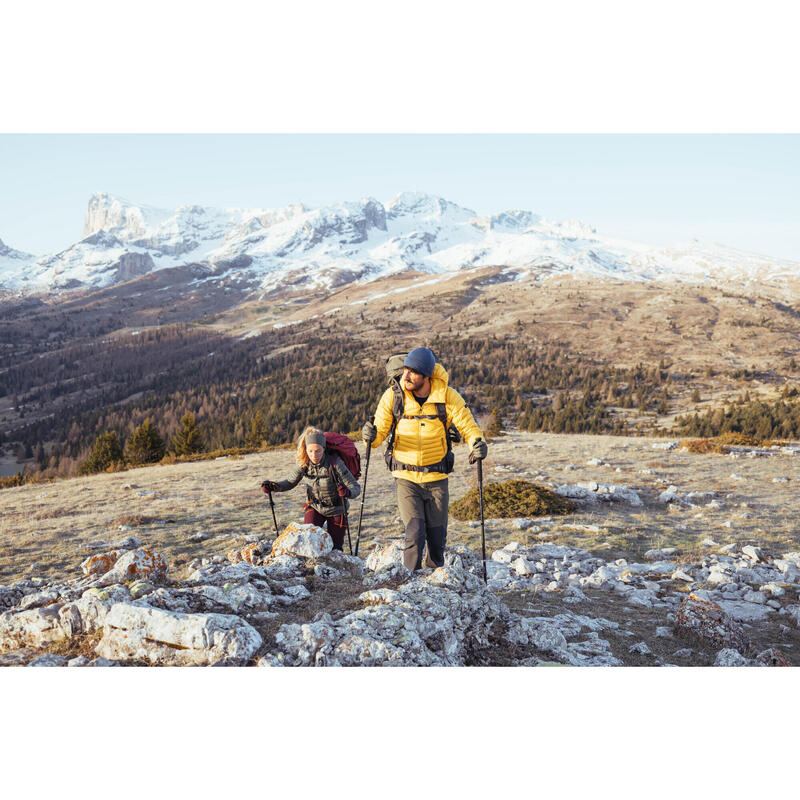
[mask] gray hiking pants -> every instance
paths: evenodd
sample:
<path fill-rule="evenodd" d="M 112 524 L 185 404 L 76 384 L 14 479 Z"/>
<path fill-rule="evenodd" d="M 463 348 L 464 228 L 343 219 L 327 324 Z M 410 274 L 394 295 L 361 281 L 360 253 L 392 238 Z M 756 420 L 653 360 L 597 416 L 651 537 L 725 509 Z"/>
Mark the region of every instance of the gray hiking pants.
<path fill-rule="evenodd" d="M 411 570 L 419 570 L 422 566 L 422 560 L 427 541 L 426 567 L 434 567 L 443 566 L 447 529 L 449 498 L 448 480 L 446 478 L 422 484 L 396 478 L 398 507 L 401 519 L 405 528 L 404 565 Z"/>

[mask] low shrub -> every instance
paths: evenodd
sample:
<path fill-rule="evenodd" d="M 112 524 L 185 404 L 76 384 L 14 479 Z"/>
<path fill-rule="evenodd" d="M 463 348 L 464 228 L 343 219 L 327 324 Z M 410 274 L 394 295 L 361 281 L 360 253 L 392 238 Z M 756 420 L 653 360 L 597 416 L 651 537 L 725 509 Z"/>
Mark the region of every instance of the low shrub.
<path fill-rule="evenodd" d="M 484 485 L 484 518 L 510 518 L 557 515 L 565 515 L 574 511 L 576 506 L 573 502 L 542 486 L 524 480 L 513 480 L 502 483 L 488 483 Z M 457 520 L 480 520 L 480 501 L 477 489 L 472 489 L 465 496 L 450 504 L 450 512 Z"/>

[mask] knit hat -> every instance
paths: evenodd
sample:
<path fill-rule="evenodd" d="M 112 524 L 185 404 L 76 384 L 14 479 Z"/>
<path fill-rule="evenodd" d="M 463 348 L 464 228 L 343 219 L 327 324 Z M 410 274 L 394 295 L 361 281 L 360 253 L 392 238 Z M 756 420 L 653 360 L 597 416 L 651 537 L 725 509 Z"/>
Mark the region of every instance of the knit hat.
<path fill-rule="evenodd" d="M 317 431 L 312 431 L 307 434 L 305 438 L 305 444 L 307 448 L 310 445 L 319 445 L 324 448 L 326 445 L 326 440 L 323 432 Z"/>
<path fill-rule="evenodd" d="M 429 348 L 421 347 L 410 351 L 406 357 L 404 362 L 404 366 L 427 377 L 431 377 L 433 373 L 435 365 L 435 357 L 433 352 Z"/>

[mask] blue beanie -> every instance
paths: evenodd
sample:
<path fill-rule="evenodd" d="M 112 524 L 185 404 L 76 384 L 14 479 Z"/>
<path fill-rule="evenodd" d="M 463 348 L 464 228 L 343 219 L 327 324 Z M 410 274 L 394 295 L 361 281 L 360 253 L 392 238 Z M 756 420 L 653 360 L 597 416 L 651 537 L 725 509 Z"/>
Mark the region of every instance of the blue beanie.
<path fill-rule="evenodd" d="M 435 365 L 435 357 L 433 352 L 429 348 L 421 347 L 410 351 L 406 357 L 404 362 L 404 366 L 427 377 L 431 377 L 433 373 Z"/>

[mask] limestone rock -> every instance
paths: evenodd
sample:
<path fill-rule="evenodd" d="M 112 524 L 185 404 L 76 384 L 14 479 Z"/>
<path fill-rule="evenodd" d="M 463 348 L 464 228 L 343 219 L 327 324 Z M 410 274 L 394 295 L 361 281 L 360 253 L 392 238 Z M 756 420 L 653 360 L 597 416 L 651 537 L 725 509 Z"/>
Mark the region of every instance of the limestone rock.
<path fill-rule="evenodd" d="M 755 660 L 760 663 L 766 666 L 778 666 L 782 667 L 791 666 L 786 656 L 781 651 L 774 648 L 770 648 L 757 654 Z"/>
<path fill-rule="evenodd" d="M 103 628 L 103 636 L 96 649 L 98 655 L 111 660 L 144 660 L 157 665 L 240 665 L 246 663 L 263 643 L 260 634 L 245 621 L 236 616 L 216 614 L 186 614 L 127 604 L 115 604 L 107 614 Z"/>
<path fill-rule="evenodd" d="M 334 621 L 328 614 L 321 619 L 304 625 L 282 625 L 275 639 L 277 649 L 263 659 L 263 664 L 322 665 L 461 665 L 479 658 L 481 649 L 511 630 L 511 614 L 479 578 L 461 566 L 454 564 L 430 572 L 414 573 L 409 581 L 396 589 L 380 588 L 365 592 L 359 598 L 365 606 Z"/>
<path fill-rule="evenodd" d="M 0 667 L 17 667 L 24 666 L 32 659 L 36 657 L 38 651 L 32 648 L 21 648 L 4 653 L 0 653 Z"/>
<path fill-rule="evenodd" d="M 68 667 L 110 667 L 119 666 L 119 663 L 100 657 L 91 660 L 84 656 L 79 656 L 69 660 L 66 665 Z"/>
<path fill-rule="evenodd" d="M 149 581 L 143 580 L 135 580 L 129 588 L 131 597 L 137 599 L 146 595 L 153 591 L 155 587 Z"/>
<path fill-rule="evenodd" d="M 0 614 L 0 651 L 16 649 L 27 647 L 42 648 L 63 638 L 64 632 L 61 627 L 59 616 L 60 604 L 53 604 L 46 606 L 32 609 L 25 611 L 8 611 Z"/>
<path fill-rule="evenodd" d="M 113 565 L 113 570 L 123 581 L 137 578 L 142 579 L 165 575 L 168 570 L 168 563 L 162 554 L 143 549 L 136 549 L 126 553 Z"/>
<path fill-rule="evenodd" d="M 312 524 L 306 524 L 290 523 L 278 537 L 273 544 L 271 556 L 288 555 L 306 558 L 320 558 L 330 553 L 333 548 L 333 542 L 330 536 L 322 529 Z"/>
<path fill-rule="evenodd" d="M 7 586 L 0 586 L 0 611 L 10 608 L 18 604 L 25 594 L 21 589 L 17 589 Z"/>
<path fill-rule="evenodd" d="M 91 556 L 82 562 L 81 567 L 84 575 L 100 575 L 109 571 L 114 565 L 120 556 L 118 550 L 112 550 L 107 552 L 98 554 Z"/>
<path fill-rule="evenodd" d="M 746 545 L 742 547 L 742 553 L 753 562 L 760 562 L 763 558 L 763 553 L 761 549 L 755 546 L 751 545 Z"/>
<path fill-rule="evenodd" d="M 234 549 L 228 553 L 228 560 L 232 563 L 245 562 L 254 565 L 261 564 L 264 556 L 266 554 L 267 546 L 266 542 L 255 541 L 250 543 L 240 550 Z"/>
<path fill-rule="evenodd" d="M 28 667 L 62 667 L 67 665 L 67 659 L 65 656 L 52 654 L 45 654 L 34 659 L 27 664 Z"/>
<path fill-rule="evenodd" d="M 77 635 L 90 633 L 101 628 L 112 603 L 108 597 L 102 599 L 96 595 L 87 594 L 73 602 L 63 605 L 59 610 L 59 618 L 61 627 L 65 636 L 69 637 Z"/>
<path fill-rule="evenodd" d="M 752 666 L 753 662 L 743 656 L 736 649 L 726 648 L 718 652 L 714 662 L 714 666 L 731 667 Z"/>
<path fill-rule="evenodd" d="M 728 614 L 734 620 L 749 623 L 762 621 L 767 617 L 772 608 L 763 603 L 749 602 L 745 600 L 737 600 L 719 599 L 718 604 L 722 610 Z M 750 592 L 747 594 L 754 594 Z"/>
<path fill-rule="evenodd" d="M 676 615 L 675 630 L 677 635 L 701 642 L 711 647 L 732 648 L 739 650 L 746 650 L 748 646 L 747 638 L 741 625 L 735 621 L 715 602 L 702 599 L 695 593 L 682 601 Z"/>
<path fill-rule="evenodd" d="M 376 571 L 395 563 L 403 564 L 403 556 L 404 548 L 402 543 L 396 541 L 383 545 L 376 545 L 365 561 L 365 568 L 369 570 Z"/>

